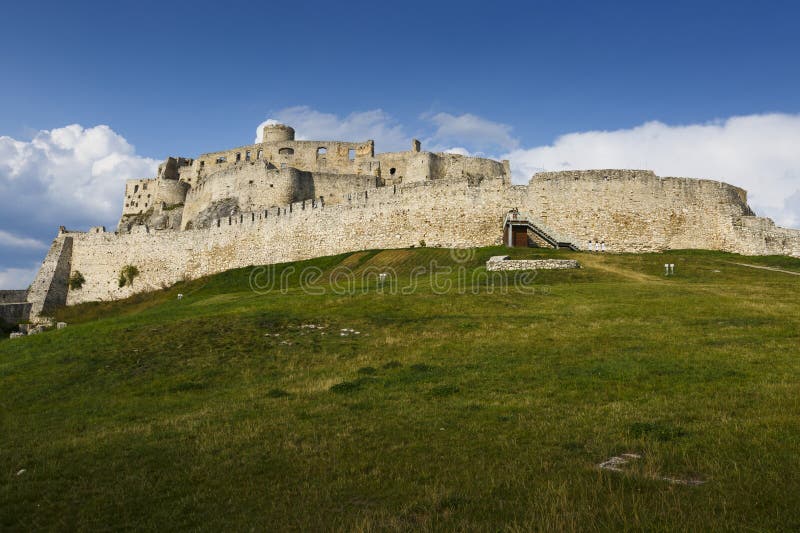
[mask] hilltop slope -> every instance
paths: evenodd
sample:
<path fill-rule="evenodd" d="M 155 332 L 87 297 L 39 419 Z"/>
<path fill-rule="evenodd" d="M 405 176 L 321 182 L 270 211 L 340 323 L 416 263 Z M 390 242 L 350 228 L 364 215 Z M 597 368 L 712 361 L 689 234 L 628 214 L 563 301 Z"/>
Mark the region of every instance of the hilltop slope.
<path fill-rule="evenodd" d="M 22 339 L 0 341 L 0 529 L 267 529 L 274 530 L 371 529 L 598 529 L 789 529 L 800 527 L 796 443 L 800 428 L 800 277 L 735 264 L 759 264 L 800 272 L 800 260 L 783 257 L 748 258 L 710 251 L 610 255 L 492 248 L 464 251 L 425 249 L 359 252 L 278 266 L 273 270 L 240 269 L 118 302 L 87 304 L 60 311 L 68 328 Z M 489 255 L 578 258 L 584 269 L 541 273 L 516 282 L 513 274 L 488 281 L 482 266 Z M 598 464 L 625 453 L 640 455 L 616 471 L 598 470 Z M 664 262 L 677 265 L 674 277 L 663 277 Z"/>

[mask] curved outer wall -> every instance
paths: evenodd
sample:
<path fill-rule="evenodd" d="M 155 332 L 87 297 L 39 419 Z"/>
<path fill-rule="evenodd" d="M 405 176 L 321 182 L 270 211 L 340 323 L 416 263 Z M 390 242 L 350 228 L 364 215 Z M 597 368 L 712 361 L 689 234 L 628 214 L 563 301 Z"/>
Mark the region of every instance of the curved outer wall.
<path fill-rule="evenodd" d="M 682 178 L 660 178 L 650 171 L 630 170 L 594 170 L 544 173 L 535 174 L 528 185 L 526 209 L 560 232 L 573 237 L 581 248 L 585 248 L 589 241 L 604 242 L 609 251 L 645 252 L 669 249 L 698 248 L 736 250 L 739 237 L 734 230 L 735 220 L 753 214 L 746 202 L 746 193 L 742 189 L 717 181 Z"/>
<path fill-rule="evenodd" d="M 603 240 L 611 251 L 652 251 L 673 248 L 717 249 L 748 254 L 800 255 L 800 231 L 775 227 L 770 220 L 752 216 L 741 189 L 713 181 L 658 177 L 647 171 L 596 171 L 537 174 L 527 186 L 509 186 L 504 178 L 466 178 L 433 180 L 354 191 L 338 206 L 306 201 L 211 220 L 209 228 L 184 231 L 154 230 L 138 225 L 126 234 L 105 233 L 101 228 L 89 233 L 61 232 L 57 238 L 28 296 L 39 311 L 66 299 L 66 304 L 122 298 L 136 292 L 157 289 L 185 278 L 193 278 L 243 266 L 284 262 L 365 249 L 410 247 L 424 240 L 428 246 L 467 247 L 501 244 L 503 216 L 514 207 L 546 221 L 546 225 L 584 248 L 588 240 Z M 141 271 L 132 287 L 118 288 L 119 271 L 130 263 Z M 80 270 L 86 279 L 82 289 L 66 292 L 65 283 L 70 271 Z M 230 187 L 238 182 L 231 176 Z"/>
<path fill-rule="evenodd" d="M 268 143 L 274 142 L 293 141 L 295 138 L 295 131 L 292 127 L 280 124 L 276 124 L 274 125 L 268 125 L 263 128 L 263 142 Z"/>
<path fill-rule="evenodd" d="M 176 180 L 168 179 L 156 180 L 156 187 L 154 204 L 163 203 L 169 206 L 181 204 L 185 202 L 189 186 L 187 183 Z"/>

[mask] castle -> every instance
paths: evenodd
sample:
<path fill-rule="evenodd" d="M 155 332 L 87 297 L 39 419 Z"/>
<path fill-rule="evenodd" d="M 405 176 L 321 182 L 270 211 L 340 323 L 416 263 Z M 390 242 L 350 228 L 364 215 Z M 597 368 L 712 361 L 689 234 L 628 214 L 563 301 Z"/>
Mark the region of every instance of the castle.
<path fill-rule="evenodd" d="M 0 313 L 10 321 L 45 316 L 58 306 L 98 300 L 110 300 L 237 267 L 284 262 L 365 249 L 411 247 L 424 241 L 428 246 L 469 247 L 500 244 L 549 246 L 622 252 L 638 252 L 693 248 L 722 250 L 752 255 L 777 254 L 800 256 L 800 230 L 779 228 L 769 219 L 756 217 L 747 204 L 745 190 L 717 181 L 657 176 L 647 170 L 602 170 L 535 173 L 527 185 L 512 185 L 509 162 L 424 151 L 415 139 L 409 151 L 376 153 L 374 142 L 297 141 L 292 127 L 275 124 L 265 126 L 261 143 L 192 158 L 170 157 L 159 166 L 156 178 L 127 180 L 120 222 L 114 232 L 98 226 L 82 233 L 61 227 L 29 291 L 6 291 L 0 295 Z M 138 273 L 133 283 L 119 283 L 122 271 L 133 266 Z M 82 282 L 70 288 L 69 279 L 79 273 Z M 514 224 L 522 212 L 525 224 Z"/>

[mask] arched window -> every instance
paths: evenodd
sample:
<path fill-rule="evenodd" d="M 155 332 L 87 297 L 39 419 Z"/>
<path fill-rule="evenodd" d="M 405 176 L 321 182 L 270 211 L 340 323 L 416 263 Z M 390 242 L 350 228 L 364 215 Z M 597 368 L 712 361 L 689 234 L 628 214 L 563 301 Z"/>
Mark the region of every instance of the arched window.
<path fill-rule="evenodd" d="M 139 187 L 138 183 L 136 186 L 135 184 L 134 191 L 132 192 L 137 193 L 139 188 Z"/>
<path fill-rule="evenodd" d="M 262 158 L 263 154 L 263 150 L 261 149 L 260 148 L 257 152 L 257 160 L 260 160 Z"/>
<path fill-rule="evenodd" d="M 322 157 L 326 156 L 327 152 L 327 148 L 325 147 L 319 147 L 317 150 L 317 157 Z"/>
<path fill-rule="evenodd" d="M 241 160 L 241 153 L 236 153 L 236 162 L 242 161 Z"/>
<path fill-rule="evenodd" d="M 251 151 L 249 150 L 247 150 L 245 154 L 245 161 L 248 161 L 248 163 L 251 159 Z"/>
<path fill-rule="evenodd" d="M 355 149 L 350 148 L 348 152 L 348 157 L 350 161 L 354 161 L 355 159 Z"/>
<path fill-rule="evenodd" d="M 280 155 L 290 156 L 294 154 L 294 150 L 293 149 L 288 147 L 285 147 L 278 150 Z"/>

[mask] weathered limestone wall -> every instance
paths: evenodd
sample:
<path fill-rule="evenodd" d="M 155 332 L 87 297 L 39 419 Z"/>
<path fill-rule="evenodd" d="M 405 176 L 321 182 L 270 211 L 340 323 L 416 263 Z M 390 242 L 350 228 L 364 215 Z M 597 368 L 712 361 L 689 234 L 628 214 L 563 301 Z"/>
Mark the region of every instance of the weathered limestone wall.
<path fill-rule="evenodd" d="M 473 157 L 469 157 L 457 154 L 441 153 L 435 153 L 432 159 L 431 174 L 436 179 L 485 178 L 483 177 L 494 178 L 503 177 L 510 181 L 510 168 L 507 162 L 500 162 L 489 159 Z"/>
<path fill-rule="evenodd" d="M 303 141 L 287 140 L 276 142 L 266 142 L 202 155 L 195 160 L 192 167 L 197 176 L 203 178 L 239 163 L 258 162 L 267 162 L 278 168 L 291 167 L 310 172 L 315 171 L 375 175 L 379 167 L 378 161 L 374 159 L 374 141 L 355 143 L 332 141 Z"/>
<path fill-rule="evenodd" d="M 383 181 L 379 178 L 373 176 L 319 172 L 305 172 L 292 168 L 276 169 L 263 162 L 252 162 L 239 164 L 226 170 L 213 175 L 193 187 L 187 195 L 183 215 L 183 227 L 204 227 L 197 222 L 198 215 L 211 206 L 226 199 L 237 206 L 235 213 L 257 211 L 274 206 L 283 205 L 304 200 L 320 199 L 328 205 L 345 201 L 348 194 L 382 185 Z"/>
<path fill-rule="evenodd" d="M 125 192 L 125 196 L 122 214 L 127 215 L 142 213 L 148 209 L 154 202 L 153 196 L 155 189 L 156 179 L 132 179 L 126 181 Z"/>
<path fill-rule="evenodd" d="M 141 214 L 146 212 L 163 203 L 169 206 L 184 203 L 189 186 L 186 182 L 182 182 L 175 179 L 135 179 L 126 181 L 125 200 L 123 207 L 123 216 Z"/>
<path fill-rule="evenodd" d="M 310 176 L 294 168 L 275 168 L 262 161 L 238 163 L 193 186 L 187 195 L 183 215 L 184 228 L 191 224 L 196 227 L 197 216 L 212 205 L 223 200 L 230 199 L 238 206 L 235 212 L 248 211 L 266 206 L 289 204 L 311 193 Z"/>
<path fill-rule="evenodd" d="M 54 241 L 41 267 L 28 292 L 28 301 L 33 304 L 30 311 L 32 316 L 39 316 L 50 312 L 57 307 L 65 304 L 67 300 L 68 282 L 71 271 L 71 263 L 74 239 L 71 233 L 60 232 Z M 106 233 L 84 233 L 76 235 L 91 235 L 95 236 L 110 235 Z"/>
<path fill-rule="evenodd" d="M 179 158 L 172 157 L 168 157 L 163 163 L 159 165 L 157 172 L 157 179 L 175 180 L 179 179 L 182 171 L 191 167 L 193 160 L 188 158 L 178 157 Z"/>
<path fill-rule="evenodd" d="M 373 248 L 402 248 L 425 242 L 428 246 L 467 247 L 501 244 L 504 217 L 511 208 L 521 208 L 582 248 L 589 241 L 604 242 L 608 251 L 654 251 L 673 248 L 709 248 L 752 254 L 800 254 L 800 231 L 775 227 L 771 220 L 752 216 L 743 190 L 715 181 L 657 177 L 649 171 L 597 171 L 536 174 L 528 186 L 509 186 L 505 164 L 471 167 L 456 157 L 442 158 L 443 172 L 457 175 L 458 179 L 434 179 L 375 187 L 381 180 L 370 176 L 312 173 L 291 169 L 267 169 L 263 162 L 241 163 L 235 169 L 194 187 L 186 197 L 186 210 L 191 213 L 225 199 L 235 198 L 239 212 L 206 213 L 204 229 L 161 231 L 135 225 L 129 233 L 106 233 L 99 227 L 88 233 L 61 233 L 55 241 L 29 293 L 33 313 L 46 312 L 57 304 L 122 298 L 136 292 L 161 288 L 184 278 L 193 278 L 243 266 L 276 263 Z M 135 265 L 140 272 L 132 287 L 118 288 L 118 275 L 125 265 Z M 66 292 L 70 271 L 80 271 L 86 280 L 82 289 Z"/>
<path fill-rule="evenodd" d="M 24 302 L 22 303 L 0 303 L 0 323 L 4 322 L 13 325 L 28 321 L 30 315 L 30 311 L 32 307 L 31 303 Z"/>
<path fill-rule="evenodd" d="M 156 289 L 184 278 L 192 278 L 243 266 L 291 261 L 370 248 L 398 248 L 418 245 L 423 239 L 428 246 L 465 247 L 498 244 L 501 238 L 502 221 L 508 205 L 519 201 L 519 197 L 508 200 L 509 189 L 499 180 L 487 180 L 477 187 L 462 181 L 431 181 L 400 187 L 382 187 L 353 194 L 347 203 L 323 207 L 320 203 L 300 202 L 278 209 L 239 214 L 219 220 L 208 229 L 176 232 L 148 232 L 145 227 L 137 227 L 129 234 L 71 234 L 75 241 L 72 257 L 72 269 L 81 271 L 86 280 L 81 290 L 70 291 L 68 303 L 125 297 L 135 292 Z M 128 264 L 135 265 L 140 272 L 132 287 L 118 288 L 119 271 Z"/>
<path fill-rule="evenodd" d="M 381 176 L 389 183 L 405 183 L 421 181 L 432 179 L 459 179 L 469 177 L 487 177 L 492 178 L 505 177 L 510 181 L 510 170 L 507 163 L 482 158 L 468 157 L 457 154 L 420 152 L 408 151 L 410 152 L 397 152 L 381 153 L 376 156 L 380 162 Z"/>
<path fill-rule="evenodd" d="M 777 227 L 772 220 L 768 218 L 749 216 L 744 216 L 734 223 L 736 237 L 734 249 L 740 253 L 747 255 L 788 255 L 800 257 L 800 230 Z"/>
<path fill-rule="evenodd" d="M 304 198 L 300 197 L 296 198 L 295 201 L 306 199 L 319 198 L 321 197 L 326 205 L 336 204 L 346 202 L 348 197 L 357 192 L 379 187 L 384 183 L 382 179 L 378 177 L 359 175 L 316 172 L 308 175 L 311 189 Z"/>
<path fill-rule="evenodd" d="M 582 249 L 589 241 L 605 243 L 608 251 L 656 251 L 666 249 L 695 248 L 730 250 L 739 250 L 741 238 L 734 227 L 734 222 L 752 213 L 746 203 L 746 194 L 743 190 L 721 182 L 680 178 L 662 178 L 649 171 L 637 170 L 594 170 L 545 173 L 536 174 L 530 181 L 524 208 L 561 233 L 572 237 Z"/>
<path fill-rule="evenodd" d="M 385 179 L 390 183 L 406 183 L 422 181 L 431 179 L 432 173 L 432 162 L 433 154 L 429 152 L 421 152 L 406 151 L 402 152 L 393 152 L 381 153 L 376 156 L 380 163 L 381 177 Z"/>
<path fill-rule="evenodd" d="M 0 304 L 18 303 L 27 302 L 27 290 L 0 290 Z"/>
<path fill-rule="evenodd" d="M 547 270 L 576 269 L 580 268 L 580 263 L 576 260 L 543 259 L 533 260 L 512 260 L 505 256 L 496 256 L 489 259 L 486 264 L 486 271 L 511 271 L 534 270 Z"/>

